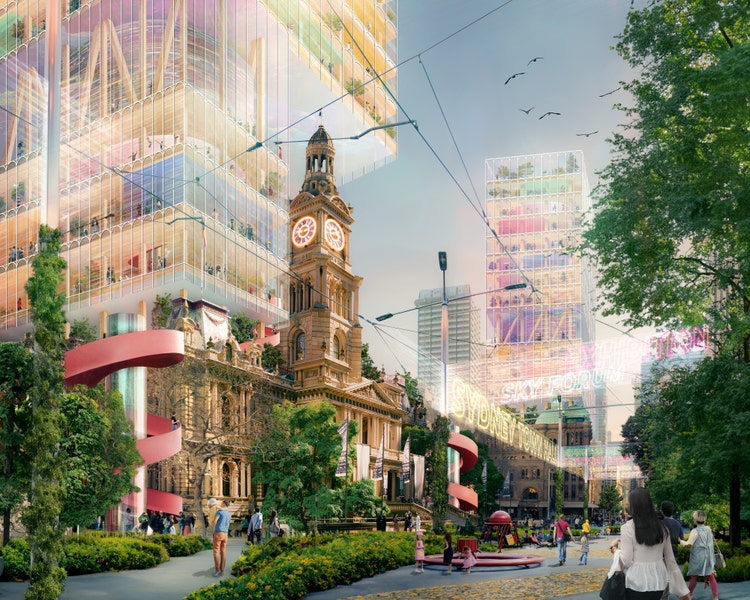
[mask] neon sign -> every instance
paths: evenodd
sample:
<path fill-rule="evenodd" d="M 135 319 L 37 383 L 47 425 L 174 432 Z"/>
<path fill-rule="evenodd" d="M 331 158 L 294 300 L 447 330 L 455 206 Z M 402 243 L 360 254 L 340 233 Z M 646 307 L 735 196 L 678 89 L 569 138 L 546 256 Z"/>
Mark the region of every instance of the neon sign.
<path fill-rule="evenodd" d="M 556 444 L 532 428 L 522 423 L 511 413 L 499 406 L 491 402 L 474 386 L 457 377 L 452 383 L 449 398 L 449 412 L 456 421 L 461 422 L 468 427 L 485 433 L 503 442 L 544 461 L 554 464 L 557 460 Z"/>

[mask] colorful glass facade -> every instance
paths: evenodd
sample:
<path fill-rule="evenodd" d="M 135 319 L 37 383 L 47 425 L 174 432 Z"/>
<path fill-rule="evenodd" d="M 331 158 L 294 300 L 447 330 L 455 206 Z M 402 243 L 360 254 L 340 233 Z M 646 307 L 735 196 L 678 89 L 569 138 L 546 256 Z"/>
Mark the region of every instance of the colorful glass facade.
<path fill-rule="evenodd" d="M 158 293 L 176 297 L 180 289 L 270 324 L 285 320 L 288 273 L 288 204 L 305 172 L 294 173 L 290 165 L 304 165 L 294 141 L 307 138 L 318 127 L 320 106 L 328 129 L 347 136 L 395 119 L 397 106 L 386 90 L 396 93 L 396 3 L 373 0 L 267 0 L 75 0 L 58 2 L 61 18 L 49 18 L 46 2 L 22 0 L 6 2 L 0 12 L 0 139 L 3 143 L 0 187 L 0 338 L 17 339 L 31 324 L 24 287 L 30 276 L 40 222 L 56 225 L 64 232 L 66 312 L 70 321 L 84 317 L 94 321 L 99 312 L 137 312 L 136 301 L 151 303 Z M 347 145 L 342 179 L 356 176 L 396 158 L 394 131 L 379 130 Z M 48 74 L 47 63 L 59 67 L 59 82 Z"/>
<path fill-rule="evenodd" d="M 581 399 L 587 407 L 593 405 L 594 387 L 592 380 L 593 359 L 589 351 L 594 334 L 591 304 L 593 291 L 589 270 L 569 248 L 576 245 L 580 238 L 582 216 L 589 206 L 588 187 L 583 156 L 579 150 L 485 160 L 487 216 L 497 235 L 488 232 L 486 243 L 486 284 L 488 290 L 499 290 L 486 296 L 488 337 L 496 346 L 488 359 L 485 387 L 488 398 L 506 404 L 544 408 L 545 404 L 559 396 L 569 400 Z M 527 282 L 526 289 L 502 290 L 507 286 Z"/>

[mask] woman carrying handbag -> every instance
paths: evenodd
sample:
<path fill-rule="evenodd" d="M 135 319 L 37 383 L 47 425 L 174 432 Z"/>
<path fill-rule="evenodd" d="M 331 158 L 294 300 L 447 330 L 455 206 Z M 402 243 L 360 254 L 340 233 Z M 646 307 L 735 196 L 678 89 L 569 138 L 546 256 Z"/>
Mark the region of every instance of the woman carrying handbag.
<path fill-rule="evenodd" d="M 688 574 L 690 577 L 689 588 L 691 592 L 695 589 L 699 575 L 703 576 L 711 589 L 713 600 L 718 600 L 718 587 L 715 576 L 715 564 L 714 539 L 710 528 L 705 525 L 706 515 L 702 510 L 695 510 L 692 515 L 695 527 L 691 532 L 687 541 L 680 540 L 680 546 L 690 546 L 690 554 Z"/>
<path fill-rule="evenodd" d="M 660 600 L 668 585 L 670 593 L 677 595 L 682 600 L 691 600 L 692 596 L 676 563 L 671 545 L 670 535 L 657 514 L 649 492 L 644 488 L 637 488 L 630 493 L 629 504 L 631 519 L 621 527 L 621 562 L 625 575 L 626 600 Z"/>

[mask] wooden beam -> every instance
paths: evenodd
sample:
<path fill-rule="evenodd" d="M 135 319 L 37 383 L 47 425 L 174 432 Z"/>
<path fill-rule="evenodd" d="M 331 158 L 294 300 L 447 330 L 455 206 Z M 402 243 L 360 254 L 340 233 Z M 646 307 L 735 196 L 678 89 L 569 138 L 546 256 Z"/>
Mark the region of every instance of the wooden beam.
<path fill-rule="evenodd" d="M 108 19 L 105 24 L 115 60 L 125 93 L 128 99 L 129 104 L 134 104 L 137 100 L 135 90 L 130 72 L 112 20 Z"/>
<path fill-rule="evenodd" d="M 81 115 L 79 121 L 79 128 L 83 128 L 85 124 L 91 95 L 92 86 L 100 50 L 101 38 L 100 31 L 102 26 L 101 22 L 96 24 L 92 33 L 92 39 L 87 62 L 87 68 L 82 89 L 80 104 Z"/>
<path fill-rule="evenodd" d="M 180 0 L 171 0 L 167 21 L 164 32 L 156 73 L 154 79 L 152 92 L 156 92 L 162 88 L 166 66 L 169 60 L 169 53 L 174 39 L 175 27 L 180 5 Z"/>

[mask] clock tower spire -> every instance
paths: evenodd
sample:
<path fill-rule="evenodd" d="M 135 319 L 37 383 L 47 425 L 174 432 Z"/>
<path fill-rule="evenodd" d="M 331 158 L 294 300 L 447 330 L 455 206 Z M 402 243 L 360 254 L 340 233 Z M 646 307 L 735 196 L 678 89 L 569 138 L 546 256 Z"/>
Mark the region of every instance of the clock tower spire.
<path fill-rule="evenodd" d="M 300 388 L 315 387 L 325 383 L 344 387 L 361 380 L 361 327 L 358 322 L 358 294 L 362 279 L 352 273 L 349 250 L 353 210 L 339 197 L 334 174 L 335 151 L 331 137 L 321 124 L 309 140 L 306 150 L 306 173 L 301 189 L 290 205 L 291 240 L 290 268 L 292 272 L 289 301 L 290 320 L 289 327 L 283 329 L 280 347 L 287 364 L 294 373 L 294 386 Z"/>

